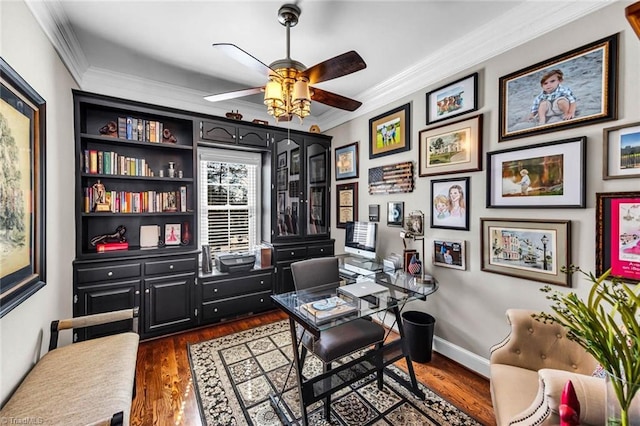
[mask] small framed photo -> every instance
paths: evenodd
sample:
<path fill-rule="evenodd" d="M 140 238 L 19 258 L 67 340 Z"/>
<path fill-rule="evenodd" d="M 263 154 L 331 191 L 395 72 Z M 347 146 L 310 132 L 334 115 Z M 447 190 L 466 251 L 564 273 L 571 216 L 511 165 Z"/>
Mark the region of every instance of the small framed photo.
<path fill-rule="evenodd" d="M 320 226 L 324 227 L 326 222 L 325 222 L 326 188 L 323 186 L 319 186 L 317 187 L 311 187 L 310 197 L 309 214 L 309 222 L 313 224 L 317 227 Z M 311 233 L 321 233 L 316 227 L 316 232 Z"/>
<path fill-rule="evenodd" d="M 640 122 L 605 128 L 603 134 L 604 145 L 603 148 L 603 179 L 640 178 Z"/>
<path fill-rule="evenodd" d="M 404 229 L 414 237 L 424 236 L 424 213 L 420 211 L 413 211 L 405 217 L 404 225 Z"/>
<path fill-rule="evenodd" d="M 358 182 L 343 184 L 336 186 L 337 192 L 336 199 L 337 197 L 337 222 L 336 226 L 339 228 L 345 228 L 347 222 L 356 221 L 358 220 Z"/>
<path fill-rule="evenodd" d="M 321 153 L 309 157 L 309 183 L 324 183 L 326 180 L 326 157 L 325 153 Z"/>
<path fill-rule="evenodd" d="M 298 175 L 300 172 L 300 148 L 296 148 L 290 151 L 290 163 L 289 174 L 293 176 L 294 175 Z"/>
<path fill-rule="evenodd" d="M 289 187 L 289 196 L 290 198 L 294 198 L 299 197 L 300 192 L 300 188 L 299 185 L 300 181 L 298 180 L 291 180 L 290 179 L 288 189 Z"/>
<path fill-rule="evenodd" d="M 288 172 L 286 168 L 282 168 L 282 169 L 277 170 L 276 184 L 278 192 L 279 191 L 285 191 L 287 190 L 288 180 Z"/>
<path fill-rule="evenodd" d="M 487 152 L 487 195 L 486 206 L 498 208 L 586 208 L 586 136 L 563 140 L 492 152 Z"/>
<path fill-rule="evenodd" d="M 377 116 L 369 120 L 369 158 L 371 159 L 406 151 L 410 150 L 411 121 L 410 104 L 408 103 L 385 113 Z"/>
<path fill-rule="evenodd" d="M 428 125 L 443 120 L 455 117 L 468 112 L 475 111 L 478 109 L 478 74 L 477 72 L 437 89 L 426 94 L 426 124 Z"/>
<path fill-rule="evenodd" d="M 466 270 L 466 242 L 462 240 L 433 240 L 433 265 L 462 270 Z"/>
<path fill-rule="evenodd" d="M 570 275 L 561 272 L 561 267 L 571 265 L 570 248 L 570 221 L 566 220 L 501 219 L 481 218 L 481 247 L 482 255 L 480 268 L 484 271 L 563 286 L 571 287 L 571 280 Z"/>
<path fill-rule="evenodd" d="M 282 192 L 278 192 L 277 195 L 277 199 L 278 213 L 281 214 L 285 214 L 286 202 L 286 193 Z"/>
<path fill-rule="evenodd" d="M 482 123 L 483 115 L 479 114 L 470 118 L 440 126 L 419 131 L 419 177 L 476 171 L 482 170 Z"/>
<path fill-rule="evenodd" d="M 611 276 L 633 283 L 640 281 L 640 192 L 618 192 L 616 193 L 596 193 L 596 275 L 600 276 L 611 267 Z"/>
<path fill-rule="evenodd" d="M 277 168 L 279 169 L 287 167 L 287 160 L 288 152 L 286 151 L 279 154 L 278 153 L 277 160 Z"/>
<path fill-rule="evenodd" d="M 389 202 L 387 212 L 387 226 L 396 226 L 403 227 L 404 212 L 403 214 L 404 208 L 404 202 Z"/>
<path fill-rule="evenodd" d="M 605 121 L 615 120 L 617 116 L 617 91 L 618 33 L 514 72 L 499 79 L 499 141 L 502 141 Z"/>
<path fill-rule="evenodd" d="M 181 224 L 165 224 L 165 237 L 164 241 L 166 246 L 175 245 L 181 245 Z"/>
<path fill-rule="evenodd" d="M 432 204 L 431 215 L 431 228 L 438 228 L 464 230 L 469 230 L 469 197 L 470 177 L 461 177 L 463 178 L 431 180 L 431 200 Z"/>
<path fill-rule="evenodd" d="M 335 149 L 335 168 L 336 180 L 341 180 L 354 178 L 358 178 L 358 165 L 359 155 L 358 142 L 354 142 L 354 143 L 341 147 Z"/>

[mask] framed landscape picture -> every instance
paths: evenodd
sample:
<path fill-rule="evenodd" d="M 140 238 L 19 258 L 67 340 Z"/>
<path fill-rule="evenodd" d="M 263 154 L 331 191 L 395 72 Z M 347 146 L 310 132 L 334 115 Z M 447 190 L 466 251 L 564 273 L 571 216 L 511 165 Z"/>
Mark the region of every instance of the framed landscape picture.
<path fill-rule="evenodd" d="M 563 286 L 571 287 L 570 275 L 561 272 L 561 267 L 571 265 L 570 250 L 570 221 L 566 220 L 501 219 L 481 218 L 481 269 L 484 271 Z"/>
<path fill-rule="evenodd" d="M 633 283 L 640 282 L 640 192 L 619 192 L 615 193 L 596 193 L 596 275 L 601 275 L 611 267 L 611 276 Z"/>
<path fill-rule="evenodd" d="M 487 153 L 487 195 L 486 206 L 497 208 L 503 207 L 514 208 L 586 208 L 586 136 L 570 139 L 544 143 L 521 148 L 509 149 Z"/>
<path fill-rule="evenodd" d="M 637 122 L 604 129 L 603 134 L 604 145 L 603 148 L 603 179 L 640 178 L 640 122 Z"/>
<path fill-rule="evenodd" d="M 342 147 L 335 148 L 335 168 L 336 180 L 341 180 L 354 178 L 358 178 L 358 165 L 359 157 L 358 142 L 353 143 Z"/>
<path fill-rule="evenodd" d="M 468 112 L 475 111 L 478 109 L 478 73 L 474 73 L 463 78 L 426 94 L 426 124 L 428 125 L 443 120 L 455 117 Z"/>
<path fill-rule="evenodd" d="M 439 266 L 462 270 L 466 270 L 466 242 L 461 240 L 433 240 L 433 263 L 435 266 Z"/>
<path fill-rule="evenodd" d="M 448 229 L 469 230 L 469 195 L 470 177 L 461 177 L 463 178 L 431 180 L 431 228 L 441 228 Z"/>
<path fill-rule="evenodd" d="M 410 104 L 406 104 L 375 117 L 369 120 L 369 158 L 371 159 L 393 154 L 410 150 L 411 123 Z"/>
<path fill-rule="evenodd" d="M 499 140 L 502 141 L 605 121 L 617 119 L 617 91 L 618 33 L 605 38 L 551 58 L 507 75 L 499 79 Z"/>
<path fill-rule="evenodd" d="M 482 113 L 471 118 L 444 125 L 419 131 L 419 177 L 448 174 L 482 170 Z"/>

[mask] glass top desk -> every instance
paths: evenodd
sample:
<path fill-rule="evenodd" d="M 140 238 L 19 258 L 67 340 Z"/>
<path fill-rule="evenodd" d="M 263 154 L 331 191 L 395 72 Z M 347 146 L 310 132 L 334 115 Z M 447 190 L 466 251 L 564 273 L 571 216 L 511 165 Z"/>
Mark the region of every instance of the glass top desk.
<path fill-rule="evenodd" d="M 307 406 L 321 400 L 378 370 L 379 366 L 384 369 L 385 373 L 409 389 L 419 398 L 424 399 L 424 393 L 419 389 L 409 354 L 408 345 L 404 339 L 404 332 L 400 313 L 406 303 L 415 300 L 424 300 L 439 289 L 436 280 L 426 283 L 409 274 L 402 272 L 391 273 L 377 272 L 372 278 L 384 288 L 380 291 L 358 298 L 342 292 L 341 287 L 335 283 L 304 290 L 272 295 L 273 302 L 288 314 L 298 386 L 302 417 L 302 424 L 307 425 Z M 359 318 L 386 315 L 391 315 L 400 334 L 400 339 L 390 339 L 388 330 L 380 347 L 361 351 L 360 355 L 319 375 L 309 378 L 303 376 L 302 371 L 304 359 L 301 355 L 300 346 L 305 332 L 318 338 L 322 331 Z M 405 357 L 410 380 L 406 381 L 391 370 L 383 368 Z M 285 424 L 292 421 L 284 415 L 279 395 L 271 395 L 272 404 Z M 304 331 L 298 332 L 299 327 Z"/>

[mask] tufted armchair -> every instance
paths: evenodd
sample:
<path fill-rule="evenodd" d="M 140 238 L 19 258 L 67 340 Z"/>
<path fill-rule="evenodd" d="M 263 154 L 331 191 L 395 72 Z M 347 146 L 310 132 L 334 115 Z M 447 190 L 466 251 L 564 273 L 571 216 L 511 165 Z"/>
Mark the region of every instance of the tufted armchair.
<path fill-rule="evenodd" d="M 506 311 L 507 320 L 511 327 L 510 333 L 503 341 L 491 347 L 490 366 L 490 383 L 492 400 L 497 426 L 514 425 L 559 425 L 558 409 L 563 388 L 568 380 L 572 380 L 580 405 L 580 425 L 605 425 L 605 383 L 603 379 L 591 376 L 597 366 L 597 361 L 580 346 L 566 337 L 567 330 L 559 324 L 545 324 L 530 317 L 535 311 L 519 309 L 510 309 Z"/>

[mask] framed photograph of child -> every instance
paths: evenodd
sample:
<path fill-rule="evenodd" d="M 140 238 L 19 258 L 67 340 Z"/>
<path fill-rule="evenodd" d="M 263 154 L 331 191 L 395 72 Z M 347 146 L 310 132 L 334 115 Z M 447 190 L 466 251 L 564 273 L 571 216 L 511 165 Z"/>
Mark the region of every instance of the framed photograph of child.
<path fill-rule="evenodd" d="M 640 177 L 640 122 L 637 122 L 603 129 L 603 180 L 613 179 L 636 178 Z"/>
<path fill-rule="evenodd" d="M 501 150 L 487 153 L 487 177 L 486 206 L 496 208 L 586 208 L 586 137 L 575 138 L 532 145 L 527 147 Z"/>
<path fill-rule="evenodd" d="M 455 117 L 468 112 L 476 111 L 478 108 L 478 74 L 477 72 L 434 90 L 426 94 L 426 124 L 428 125 L 440 121 Z"/>
<path fill-rule="evenodd" d="M 433 265 L 462 270 L 466 270 L 466 242 L 461 240 L 433 240 Z"/>
<path fill-rule="evenodd" d="M 470 177 L 461 177 L 463 178 L 431 180 L 431 198 L 432 202 L 431 215 L 431 228 L 455 229 L 460 230 L 469 230 L 469 199 Z"/>
<path fill-rule="evenodd" d="M 617 93 L 618 33 L 509 74 L 499 79 L 499 142 L 518 138 L 596 123 L 617 119 Z"/>

